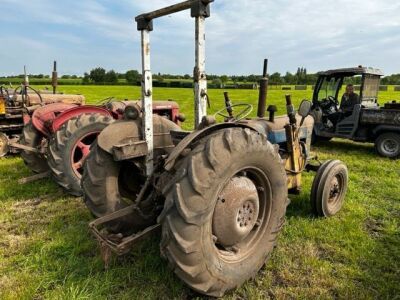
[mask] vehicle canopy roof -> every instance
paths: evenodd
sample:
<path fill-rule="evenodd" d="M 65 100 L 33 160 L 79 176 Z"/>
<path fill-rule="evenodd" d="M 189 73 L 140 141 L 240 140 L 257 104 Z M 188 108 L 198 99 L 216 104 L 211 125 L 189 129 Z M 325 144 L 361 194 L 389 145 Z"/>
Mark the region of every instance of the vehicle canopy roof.
<path fill-rule="evenodd" d="M 380 77 L 384 75 L 382 71 L 379 69 L 369 67 L 365 67 L 359 66 L 360 67 L 346 68 L 334 69 L 316 73 L 321 76 L 330 76 L 335 75 L 347 77 L 347 76 L 364 75 L 369 75 L 380 76 Z"/>

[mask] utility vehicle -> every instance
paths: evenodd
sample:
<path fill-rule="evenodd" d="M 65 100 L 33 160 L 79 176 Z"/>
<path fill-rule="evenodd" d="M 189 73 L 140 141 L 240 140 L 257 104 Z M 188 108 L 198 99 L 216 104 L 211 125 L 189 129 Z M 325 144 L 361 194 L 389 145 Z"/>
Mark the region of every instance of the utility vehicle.
<path fill-rule="evenodd" d="M 398 158 L 400 155 L 400 102 L 393 101 L 380 106 L 378 103 L 378 95 L 380 83 L 380 79 L 384 74 L 378 69 L 369 68 L 358 66 L 360 67 L 329 70 L 324 72 L 320 72 L 313 94 L 313 105 L 311 113 L 315 120 L 313 135 L 314 141 L 323 140 L 329 140 L 334 137 L 349 139 L 360 142 L 370 142 L 374 143 L 377 151 L 381 156 L 392 158 Z M 358 77 L 360 80 L 359 103 L 353 106 L 353 110 L 349 115 L 341 111 L 341 105 L 340 101 L 342 86 Z M 333 115 L 337 116 L 333 122 L 331 121 Z"/>

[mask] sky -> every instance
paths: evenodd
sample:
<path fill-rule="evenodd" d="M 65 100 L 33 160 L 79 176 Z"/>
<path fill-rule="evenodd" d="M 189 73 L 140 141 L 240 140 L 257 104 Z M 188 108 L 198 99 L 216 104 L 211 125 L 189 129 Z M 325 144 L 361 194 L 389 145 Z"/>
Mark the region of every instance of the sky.
<path fill-rule="evenodd" d="M 247 75 L 262 73 L 262 59 L 269 58 L 269 73 L 278 72 L 283 73 L 296 71 L 298 67 L 306 67 L 309 73 L 328 69 L 361 65 L 381 68 L 385 74 L 400 73 L 400 1 L 386 0 L 304 0 L 300 1 L 276 0 L 215 0 L 211 8 L 211 17 L 206 20 L 206 69 L 209 74 Z M 60 74 L 81 74 L 99 66 L 121 72 L 131 69 L 140 69 L 140 33 L 136 29 L 134 17 L 142 13 L 173 4 L 180 0 L 54 0 L 0 0 L 1 13 L 0 22 L 0 75 L 22 74 L 24 64 L 31 74 L 50 74 L 53 60 L 57 60 Z M 186 11 L 174 15 L 155 20 L 151 40 L 153 73 L 192 74 L 194 63 L 194 19 L 190 18 L 190 12 Z"/>

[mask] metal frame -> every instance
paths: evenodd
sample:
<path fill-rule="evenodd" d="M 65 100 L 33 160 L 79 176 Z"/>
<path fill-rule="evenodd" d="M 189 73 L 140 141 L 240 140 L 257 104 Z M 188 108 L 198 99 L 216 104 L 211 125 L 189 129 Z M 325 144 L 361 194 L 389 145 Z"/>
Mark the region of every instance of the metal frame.
<path fill-rule="evenodd" d="M 137 23 L 137 28 L 141 33 L 142 67 L 142 90 L 143 124 L 142 131 L 143 137 L 146 142 L 148 150 L 146 157 L 146 175 L 150 176 L 153 172 L 154 167 L 153 156 L 154 151 L 153 138 L 152 100 L 152 78 L 150 54 L 150 33 L 153 29 L 153 19 L 165 16 L 185 10 L 191 9 L 191 17 L 195 18 L 195 54 L 194 83 L 195 129 L 199 126 L 203 117 L 207 115 L 207 82 L 205 68 L 205 19 L 210 16 L 210 9 L 209 4 L 215 0 L 189 0 L 180 3 L 137 16 L 135 20 Z"/>

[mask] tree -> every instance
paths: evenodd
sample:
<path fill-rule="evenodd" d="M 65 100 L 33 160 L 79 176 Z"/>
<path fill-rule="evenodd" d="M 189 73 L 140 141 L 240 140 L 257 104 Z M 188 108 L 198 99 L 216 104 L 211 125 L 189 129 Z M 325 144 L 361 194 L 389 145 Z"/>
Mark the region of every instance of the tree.
<path fill-rule="evenodd" d="M 296 75 L 294 75 L 289 72 L 288 71 L 284 77 L 284 80 L 285 84 L 292 85 L 290 84 L 295 84 L 296 79 Z"/>
<path fill-rule="evenodd" d="M 130 70 L 126 72 L 125 77 L 127 82 L 131 84 L 137 84 L 135 83 L 141 80 L 141 76 L 139 72 L 136 70 Z"/>
<path fill-rule="evenodd" d="M 82 84 L 85 85 L 90 83 L 90 75 L 86 72 L 85 72 L 82 80 Z"/>
<path fill-rule="evenodd" d="M 281 84 L 282 82 L 281 74 L 278 72 L 273 73 L 269 78 L 270 80 L 271 85 L 272 84 Z"/>
<path fill-rule="evenodd" d="M 220 78 L 215 78 L 212 80 L 212 84 L 214 84 L 220 86 L 221 86 L 222 82 Z"/>
<path fill-rule="evenodd" d="M 220 79 L 223 84 L 225 84 L 228 80 L 228 76 L 227 75 L 224 75 L 220 76 Z"/>
<path fill-rule="evenodd" d="M 106 76 L 106 71 L 104 68 L 98 67 L 99 68 L 92 69 L 90 72 L 90 79 L 96 84 L 104 84 Z"/>
<path fill-rule="evenodd" d="M 105 82 L 112 84 L 114 84 L 118 83 L 118 77 L 115 71 L 113 70 L 108 71 L 105 75 Z"/>

